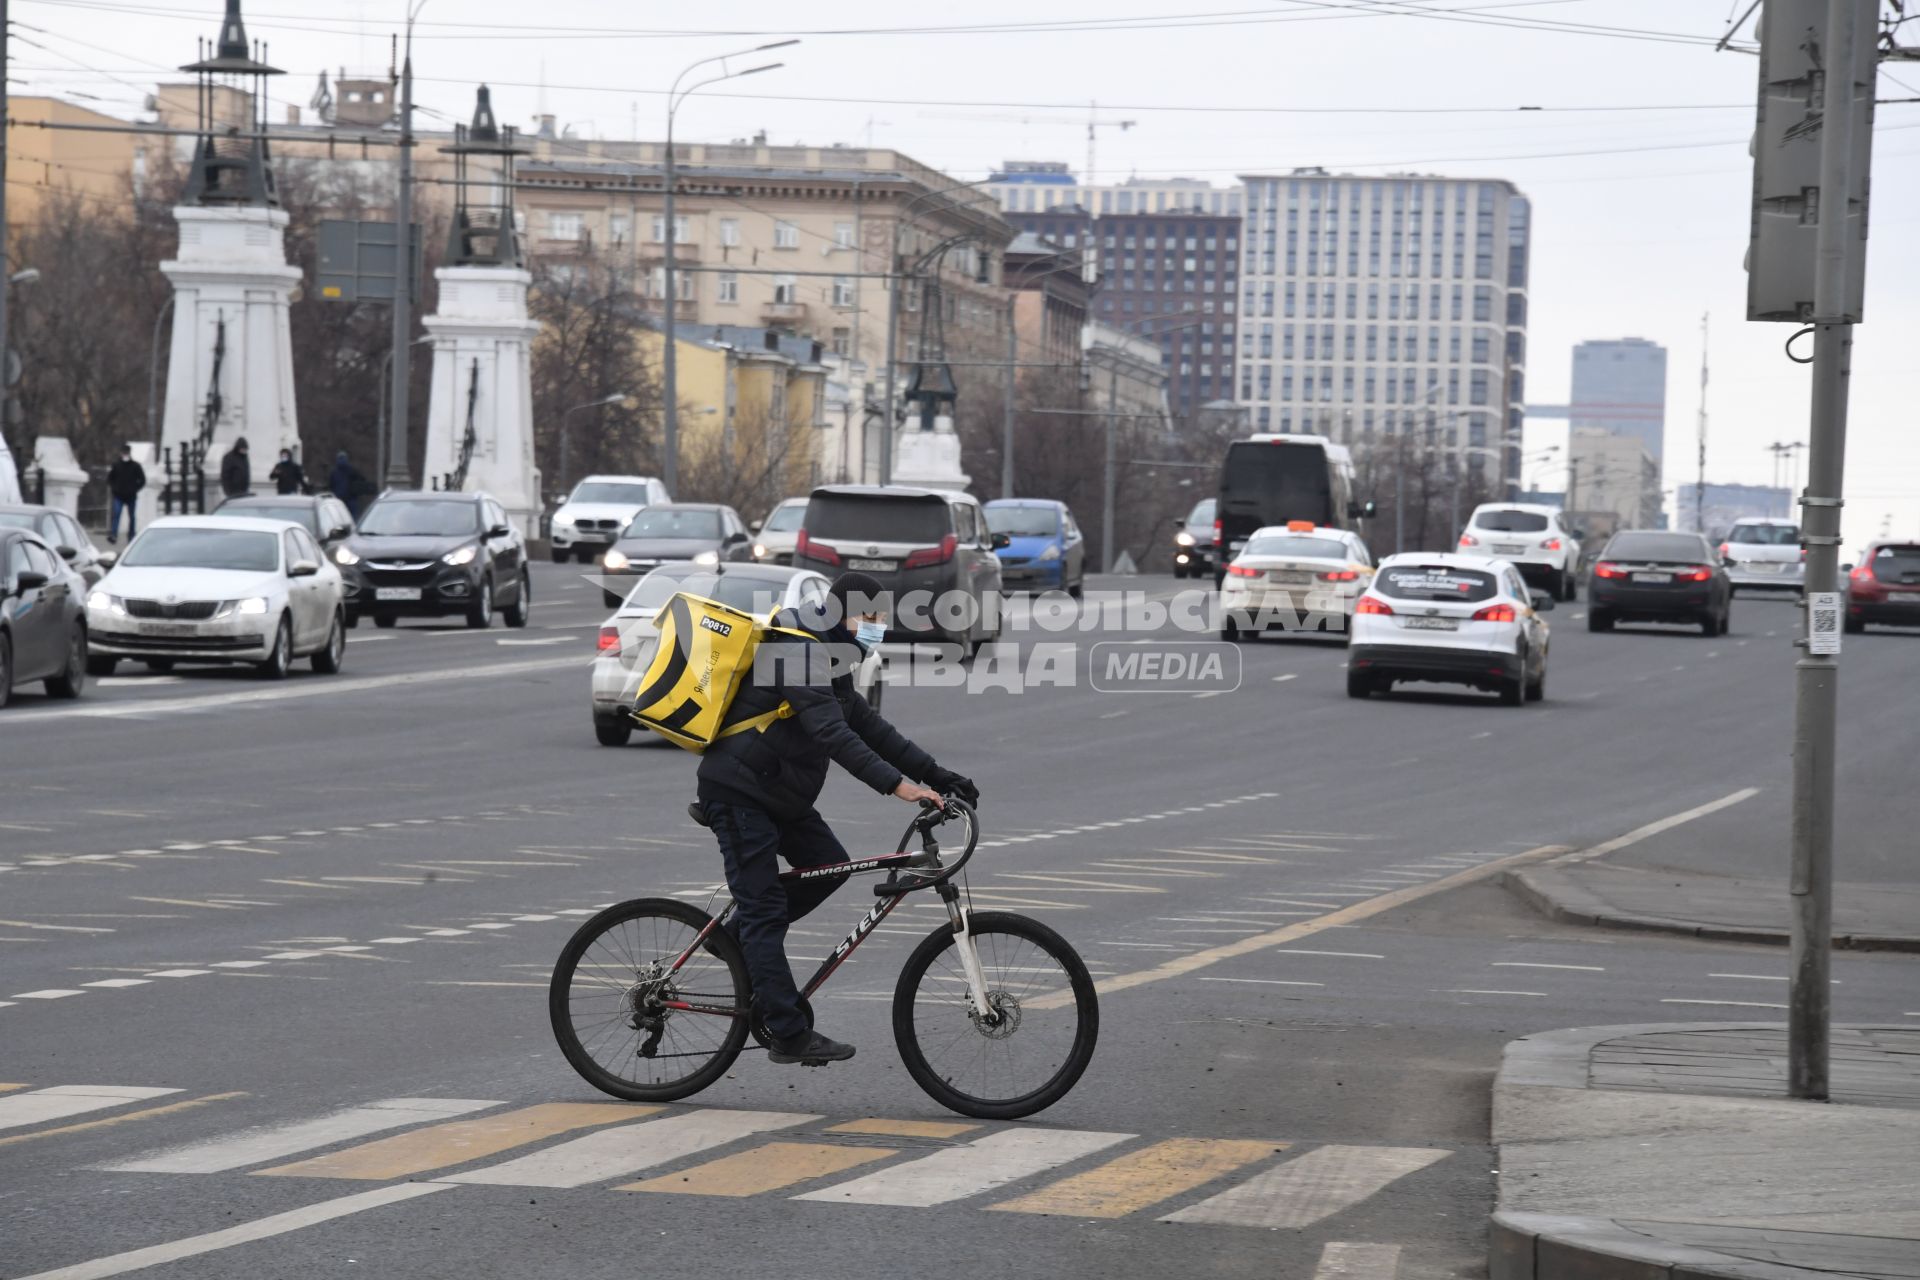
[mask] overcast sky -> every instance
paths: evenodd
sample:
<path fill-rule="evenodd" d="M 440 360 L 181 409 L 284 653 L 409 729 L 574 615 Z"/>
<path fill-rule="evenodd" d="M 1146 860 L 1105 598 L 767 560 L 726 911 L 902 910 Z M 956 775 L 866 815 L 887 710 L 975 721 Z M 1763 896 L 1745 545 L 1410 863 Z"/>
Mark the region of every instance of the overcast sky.
<path fill-rule="evenodd" d="M 1710 47 L 1747 0 L 1113 0 L 980 0 L 961 6 L 854 0 L 819 7 L 751 0 L 705 6 L 584 0 L 427 0 L 415 32 L 419 102 L 464 119 L 476 82 L 490 81 L 500 118 L 525 125 L 543 108 L 581 137 L 663 133 L 663 91 L 689 61 L 797 34 L 781 69 L 704 91 L 681 110 L 679 137 L 723 141 L 765 129 L 773 142 L 894 146 L 962 178 L 980 178 L 1005 159 L 1059 159 L 1084 168 L 1088 117 L 1136 124 L 1098 130 L 1099 177 L 1189 175 L 1225 184 L 1241 173 L 1313 165 L 1368 174 L 1402 170 L 1511 180 L 1534 200 L 1528 400 L 1565 403 L 1573 343 L 1598 337 L 1645 336 L 1669 348 L 1666 485 L 1694 480 L 1702 313 L 1712 312 L 1708 479 L 1768 483 L 1774 474 L 1768 443 L 1807 438 L 1808 374 L 1780 350 L 1793 326 L 1743 320 L 1755 58 Z M 1877 533 L 1886 517 L 1898 535 L 1920 537 L 1920 103 L 1882 105 L 1877 119 L 1866 315 L 1855 344 L 1846 524 L 1850 547 Z M 224 0 L 14 0 L 13 92 L 92 93 L 101 109 L 131 115 L 162 70 L 193 59 L 195 38 L 214 35 Z M 246 0 L 249 31 L 289 73 L 274 92 L 304 106 L 321 68 L 383 70 L 405 0 Z M 1880 97 L 1920 97 L 1920 63 L 1896 64 L 1881 78 Z M 1540 446 L 1565 437 L 1563 424 L 1530 427 Z M 1575 28 L 1581 25 L 1639 31 L 1634 38 Z"/>

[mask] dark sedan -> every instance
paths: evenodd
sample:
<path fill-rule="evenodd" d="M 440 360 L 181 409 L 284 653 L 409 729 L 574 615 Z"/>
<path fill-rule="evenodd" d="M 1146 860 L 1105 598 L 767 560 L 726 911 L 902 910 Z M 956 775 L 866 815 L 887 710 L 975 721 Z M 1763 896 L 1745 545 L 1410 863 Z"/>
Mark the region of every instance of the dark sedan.
<path fill-rule="evenodd" d="M 75 699 L 83 691 L 87 665 L 87 636 L 85 624 L 86 586 L 80 575 L 34 532 L 15 526 L 0 525 L 0 707 L 6 706 L 16 685 L 43 679 L 49 695 Z"/>
<path fill-rule="evenodd" d="M 346 505 L 330 493 L 310 495 L 291 494 L 247 496 L 228 498 L 219 505 L 214 514 L 283 520 L 303 526 L 330 556 L 335 547 L 354 533 L 354 522 Z"/>
<path fill-rule="evenodd" d="M 526 627 L 530 617 L 531 591 L 525 539 L 512 525 L 499 502 L 485 493 L 392 491 L 382 494 L 362 515 L 357 532 L 334 548 L 332 556 L 342 573 L 349 626 L 370 615 L 377 626 L 390 627 L 402 616 L 461 616 L 471 628 L 488 628 L 498 606 L 510 627 Z"/>
<path fill-rule="evenodd" d="M 1616 622 L 1662 622 L 1698 625 L 1705 636 L 1724 635 L 1729 629 L 1732 588 L 1723 562 L 1702 534 L 1631 529 L 1613 534 L 1595 563 L 1589 583 L 1588 630 L 1610 631 Z"/>
<path fill-rule="evenodd" d="M 38 534 L 42 541 L 80 574 L 89 587 L 97 583 L 111 566 L 115 557 L 113 552 L 102 552 L 74 518 L 50 507 L 27 504 L 0 505 L 0 525 L 29 529 Z"/>
<path fill-rule="evenodd" d="M 653 504 L 637 513 L 602 559 L 603 593 L 608 607 L 618 607 L 633 581 L 664 564 L 690 562 L 698 566 L 752 560 L 750 539 L 744 522 L 733 508 L 720 504 L 674 502 Z"/>

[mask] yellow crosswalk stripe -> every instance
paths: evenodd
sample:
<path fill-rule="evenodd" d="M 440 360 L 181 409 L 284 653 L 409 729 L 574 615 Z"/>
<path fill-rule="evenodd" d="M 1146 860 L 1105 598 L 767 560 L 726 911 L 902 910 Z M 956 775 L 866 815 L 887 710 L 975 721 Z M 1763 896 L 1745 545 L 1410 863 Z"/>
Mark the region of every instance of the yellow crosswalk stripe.
<path fill-rule="evenodd" d="M 0 1092 L 22 1089 L 29 1086 L 25 1084 L 13 1083 L 0 1083 Z"/>
<path fill-rule="evenodd" d="M 659 1112 L 661 1107 L 614 1103 L 551 1103 L 534 1105 L 496 1116 L 440 1124 L 373 1141 L 325 1155 L 257 1171 L 255 1176 L 280 1176 L 374 1180 L 389 1180 L 473 1161 L 563 1133 L 644 1117 Z"/>
<path fill-rule="evenodd" d="M 672 1174 L 620 1186 L 615 1190 L 730 1197 L 745 1197 L 788 1187 L 804 1181 L 834 1174 L 898 1154 L 894 1149 L 806 1143 L 775 1142 Z"/>
<path fill-rule="evenodd" d="M 1178 1138 L 1162 1141 L 1014 1199 L 986 1206 L 995 1210 L 1092 1218 L 1117 1218 L 1165 1200 L 1286 1149 L 1289 1144 L 1280 1142 Z"/>
<path fill-rule="evenodd" d="M 870 1117 L 829 1126 L 823 1132 L 929 1138 L 951 1138 L 978 1129 L 978 1125 L 962 1123 L 916 1120 L 898 1120 L 875 1117 Z"/>

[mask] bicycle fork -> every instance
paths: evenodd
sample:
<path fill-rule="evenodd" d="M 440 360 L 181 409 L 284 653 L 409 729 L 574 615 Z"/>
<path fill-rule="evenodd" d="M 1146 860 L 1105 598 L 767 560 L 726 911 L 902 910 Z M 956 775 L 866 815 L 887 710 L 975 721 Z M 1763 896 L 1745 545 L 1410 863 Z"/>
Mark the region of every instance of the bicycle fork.
<path fill-rule="evenodd" d="M 998 1021 L 999 1013 L 989 1001 L 984 974 L 970 927 L 968 912 L 960 906 L 960 891 L 949 883 L 942 883 L 937 889 L 946 905 L 954 930 L 955 945 L 968 986 L 968 994 L 973 1016 L 990 1024 Z"/>

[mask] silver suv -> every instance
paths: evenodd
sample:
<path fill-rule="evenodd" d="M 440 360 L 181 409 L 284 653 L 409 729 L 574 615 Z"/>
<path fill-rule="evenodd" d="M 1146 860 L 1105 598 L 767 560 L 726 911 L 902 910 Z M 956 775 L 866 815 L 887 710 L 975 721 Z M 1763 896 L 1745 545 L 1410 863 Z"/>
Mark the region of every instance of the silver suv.
<path fill-rule="evenodd" d="M 901 486 L 829 485 L 813 490 L 794 547 L 792 565 L 834 576 L 846 571 L 863 571 L 878 580 L 894 597 L 889 639 L 942 641 L 958 644 L 968 654 L 998 635 L 1002 577 L 996 547 L 1007 545 L 1006 536 L 989 531 L 980 503 L 968 493 Z"/>
<path fill-rule="evenodd" d="M 1780 518 L 1740 518 L 1733 523 L 1718 549 L 1733 588 L 1802 590 L 1804 585 L 1804 558 L 1798 526 L 1793 520 Z"/>

